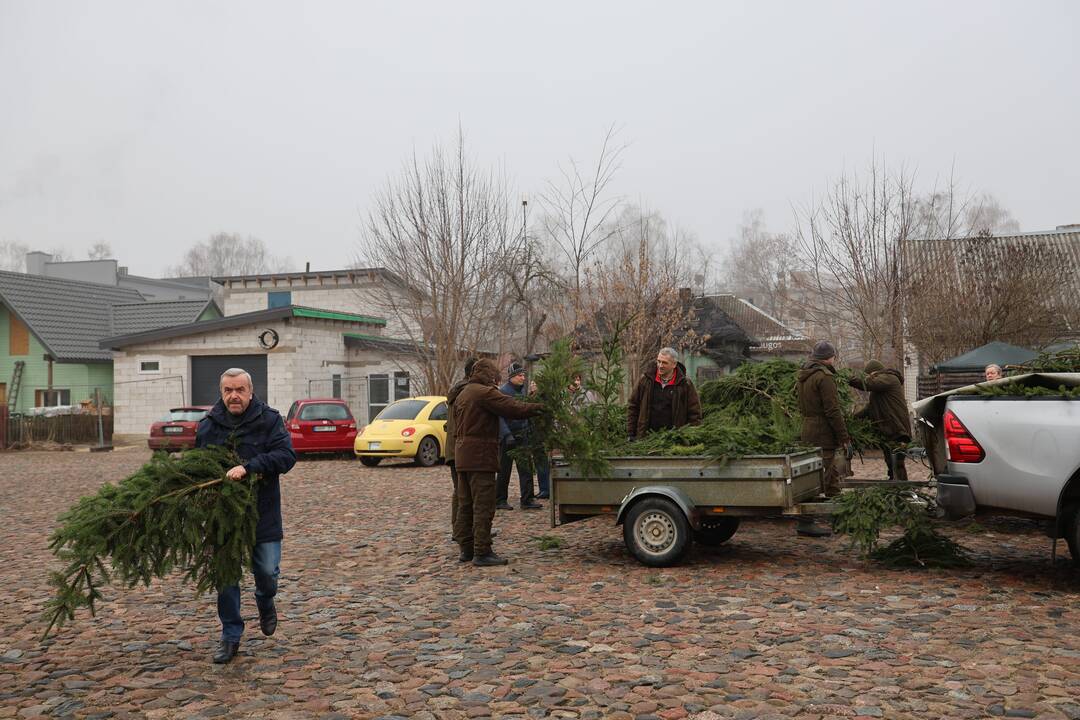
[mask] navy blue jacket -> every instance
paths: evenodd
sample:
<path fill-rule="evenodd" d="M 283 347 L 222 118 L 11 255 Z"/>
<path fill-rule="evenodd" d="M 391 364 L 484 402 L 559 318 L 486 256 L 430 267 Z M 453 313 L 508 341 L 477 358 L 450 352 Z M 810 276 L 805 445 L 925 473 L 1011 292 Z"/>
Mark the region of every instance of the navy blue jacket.
<path fill-rule="evenodd" d="M 256 531 L 256 543 L 278 541 L 283 538 L 279 475 L 286 473 L 295 465 L 296 459 L 289 434 L 279 413 L 255 396 L 236 424 L 220 398 L 197 427 L 196 447 L 217 446 L 232 447 L 235 441 L 235 448 L 247 471 L 262 476 L 258 486 L 258 507 L 259 519 Z"/>
<path fill-rule="evenodd" d="M 500 441 L 504 441 L 508 436 L 514 436 L 518 443 L 524 442 L 528 435 L 529 425 L 529 419 L 515 419 L 509 420 L 499 417 Z M 498 389 L 504 394 L 522 402 L 526 397 L 527 383 L 523 383 L 521 387 L 516 386 L 508 380 Z"/>

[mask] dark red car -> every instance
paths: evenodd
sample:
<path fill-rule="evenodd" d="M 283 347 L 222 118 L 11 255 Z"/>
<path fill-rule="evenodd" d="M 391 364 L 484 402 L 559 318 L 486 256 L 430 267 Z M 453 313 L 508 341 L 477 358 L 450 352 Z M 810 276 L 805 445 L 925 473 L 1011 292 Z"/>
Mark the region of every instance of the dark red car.
<path fill-rule="evenodd" d="M 357 430 L 357 424 L 344 400 L 329 398 L 321 398 L 299 400 L 293 403 L 285 419 L 286 426 L 290 433 L 294 451 L 298 453 L 333 452 L 347 452 L 352 456 Z"/>
<path fill-rule="evenodd" d="M 211 406 L 188 406 L 170 409 L 167 415 L 151 425 L 150 434 L 148 444 L 151 450 L 173 450 L 190 449 L 195 446 L 196 432 L 197 426 Z"/>

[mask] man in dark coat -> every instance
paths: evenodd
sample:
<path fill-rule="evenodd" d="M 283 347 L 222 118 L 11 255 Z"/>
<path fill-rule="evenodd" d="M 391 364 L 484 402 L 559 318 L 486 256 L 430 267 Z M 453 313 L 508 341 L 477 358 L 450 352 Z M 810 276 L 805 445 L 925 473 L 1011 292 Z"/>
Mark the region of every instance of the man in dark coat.
<path fill-rule="evenodd" d="M 464 370 L 464 378 L 456 382 L 447 393 L 447 401 L 448 411 L 445 426 L 446 439 L 444 452 L 445 462 L 450 470 L 453 490 L 452 494 L 451 515 L 451 530 L 456 520 L 458 499 L 457 476 L 455 461 L 454 448 L 456 432 L 453 410 L 453 405 L 457 397 L 467 384 L 473 367 L 476 361 L 476 357 L 471 357 L 465 361 Z"/>
<path fill-rule="evenodd" d="M 526 448 L 532 440 L 530 434 L 531 428 L 528 419 L 508 420 L 500 418 L 499 424 L 500 444 L 500 468 L 497 476 L 496 495 L 496 508 L 506 510 L 512 509 L 509 503 L 509 477 L 514 465 L 517 466 L 520 505 L 523 510 L 539 509 L 543 506 L 535 501 L 532 467 L 511 456 L 510 451 L 516 448 Z M 508 380 L 500 387 L 500 391 L 511 398 L 522 400 L 526 395 L 526 374 L 524 366 L 514 361 L 507 370 Z M 537 453 L 532 462 L 537 471 L 541 494 L 547 497 L 550 470 L 546 454 Z"/>
<path fill-rule="evenodd" d="M 851 444 L 839 399 L 835 377 L 834 361 L 836 353 L 832 344 L 822 340 L 815 345 L 810 359 L 798 373 L 797 378 L 798 404 L 802 417 L 801 441 L 822 448 L 823 466 L 822 492 L 828 497 L 834 497 L 840 493 L 838 469 L 835 464 L 838 449 L 846 453 Z"/>
<path fill-rule="evenodd" d="M 289 434 L 279 413 L 254 396 L 251 376 L 241 368 L 225 370 L 219 381 L 220 398 L 197 427 L 196 447 L 218 446 L 233 447 L 243 462 L 227 471 L 228 479 L 238 481 L 250 474 L 258 475 L 258 519 L 252 563 L 260 628 L 264 635 L 273 635 L 277 626 L 275 600 L 283 534 L 279 476 L 290 471 L 296 460 Z M 244 624 L 241 614 L 240 586 L 218 588 L 217 608 L 222 627 L 221 642 L 213 656 L 213 663 L 228 663 L 238 651 Z"/>
<path fill-rule="evenodd" d="M 655 361 L 646 367 L 628 401 L 627 432 L 630 441 L 651 431 L 696 424 L 700 423 L 702 415 L 698 395 L 692 383 L 686 376 L 686 368 L 678 359 L 678 352 L 668 346 L 660 350 Z"/>
<path fill-rule="evenodd" d="M 856 417 L 864 417 L 872 421 L 875 427 L 885 440 L 880 446 L 887 466 L 889 479 L 901 482 L 907 482 L 904 451 L 898 447 L 905 445 L 911 441 L 911 422 L 907 403 L 903 389 L 903 376 L 899 371 L 885 368 L 878 360 L 871 360 L 865 364 L 865 377 L 850 377 L 848 384 L 857 389 L 870 393 L 867 406 L 856 413 Z"/>
<path fill-rule="evenodd" d="M 461 549 L 459 560 L 479 566 L 505 565 L 507 561 L 493 553 L 491 545 L 491 524 L 495 513 L 496 473 L 500 466 L 499 418 L 522 419 L 542 414 L 542 405 L 522 402 L 502 394 L 496 386 L 500 376 L 498 366 L 489 359 L 480 359 L 474 365 L 467 385 L 457 396 L 453 406 L 455 437 L 455 466 L 457 471 L 459 503 L 454 532 L 454 536 Z"/>

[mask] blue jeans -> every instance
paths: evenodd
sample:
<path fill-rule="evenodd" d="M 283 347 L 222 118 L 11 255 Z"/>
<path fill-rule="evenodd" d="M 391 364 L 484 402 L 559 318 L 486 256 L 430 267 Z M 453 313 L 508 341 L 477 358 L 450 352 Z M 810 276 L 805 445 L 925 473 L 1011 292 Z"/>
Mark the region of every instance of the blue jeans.
<path fill-rule="evenodd" d="M 255 597 L 257 606 L 262 612 L 274 607 L 274 600 L 277 590 L 281 552 L 281 540 L 256 544 L 252 556 L 252 565 L 255 582 Z M 218 615 L 222 625 L 222 640 L 230 642 L 239 642 L 244 629 L 244 623 L 241 613 L 241 595 L 239 586 L 232 586 L 218 590 L 217 605 Z"/>

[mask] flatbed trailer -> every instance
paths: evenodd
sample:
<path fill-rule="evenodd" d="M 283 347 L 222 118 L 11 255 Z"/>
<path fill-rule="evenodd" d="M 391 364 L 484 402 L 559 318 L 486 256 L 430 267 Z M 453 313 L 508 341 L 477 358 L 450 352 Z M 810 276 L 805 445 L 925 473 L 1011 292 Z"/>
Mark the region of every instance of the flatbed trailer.
<path fill-rule="evenodd" d="M 688 548 L 691 540 L 707 545 L 719 545 L 732 537 L 743 519 L 767 517 L 797 517 L 832 514 L 833 504 L 814 500 L 819 496 L 824 463 L 819 449 L 786 454 L 743 456 L 720 463 L 703 456 L 609 457 L 609 472 L 602 476 L 587 476 L 571 465 L 554 461 L 551 474 L 550 502 L 552 527 L 598 515 L 614 515 L 616 525 L 622 525 L 626 546 L 641 563 L 658 567 L 676 564 Z"/>

